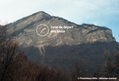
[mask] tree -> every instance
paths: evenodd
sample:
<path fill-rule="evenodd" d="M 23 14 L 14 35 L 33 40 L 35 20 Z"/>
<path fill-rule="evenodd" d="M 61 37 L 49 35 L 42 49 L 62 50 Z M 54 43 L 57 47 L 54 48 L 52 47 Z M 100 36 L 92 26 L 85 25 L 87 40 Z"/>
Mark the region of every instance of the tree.
<path fill-rule="evenodd" d="M 79 62 L 75 62 L 74 68 L 71 73 L 72 80 L 75 80 L 79 78 L 80 77 L 86 77 L 87 75 L 87 70 L 85 65 L 83 61 L 80 61 L 80 64 Z"/>
<path fill-rule="evenodd" d="M 114 62 L 115 66 L 114 73 L 115 71 L 115 76 L 118 77 L 119 77 L 119 51 L 115 51 L 114 53 L 115 55 Z"/>
<path fill-rule="evenodd" d="M 7 29 L 7 25 L 3 26 L 0 26 L 0 69 L 1 71 L 0 76 L 1 74 L 0 80 L 3 81 L 13 81 L 12 78 L 12 74 L 13 76 L 12 71 L 15 69 L 13 68 L 15 61 L 15 57 L 16 57 L 18 53 L 20 53 L 18 50 L 18 43 L 14 41 L 13 36 L 13 34 L 9 34 Z"/>
<path fill-rule="evenodd" d="M 103 72 L 105 76 L 110 77 L 119 77 L 119 52 L 118 51 L 114 51 L 114 57 L 112 57 L 109 51 L 105 51 L 104 55 L 105 53 L 105 63 Z"/>

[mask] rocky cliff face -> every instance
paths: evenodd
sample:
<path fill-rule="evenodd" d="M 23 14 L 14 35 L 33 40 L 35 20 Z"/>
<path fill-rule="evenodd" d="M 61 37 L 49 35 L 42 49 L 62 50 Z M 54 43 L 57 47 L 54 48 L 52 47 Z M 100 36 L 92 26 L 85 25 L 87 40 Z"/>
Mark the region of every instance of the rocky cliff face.
<path fill-rule="evenodd" d="M 77 45 L 82 43 L 95 42 L 99 41 L 100 42 L 108 42 L 115 41 L 115 39 L 112 35 L 112 31 L 109 29 L 105 27 L 101 27 L 93 25 L 86 24 L 78 25 L 74 23 L 68 21 L 62 18 L 57 17 L 53 16 L 50 15 L 42 11 L 31 15 L 27 17 L 25 17 L 15 22 L 8 25 L 9 29 L 9 31 L 13 32 L 14 30 L 16 33 L 16 34 L 15 38 L 19 41 L 20 45 L 27 46 L 34 46 L 40 48 L 45 46 L 49 46 L 66 45 Z M 35 32 L 37 31 L 36 29 L 40 24 L 44 24 L 48 26 L 49 29 L 49 33 L 45 36 L 40 36 Z M 74 28 L 68 29 L 62 29 L 65 30 L 65 33 L 51 33 L 52 29 L 51 30 L 51 26 L 63 26 L 61 27 L 67 26 L 71 26 Z M 40 33 L 45 33 L 46 31 L 43 31 L 46 29 L 47 30 L 47 28 L 42 28 L 44 29 L 38 30 L 42 32 Z M 54 29 L 57 30 L 58 30 L 58 28 Z"/>
<path fill-rule="evenodd" d="M 105 50 L 110 50 L 112 53 L 114 49 L 115 50 L 119 49 L 119 44 L 117 43 L 116 43 L 115 39 L 112 35 L 112 31 L 109 29 L 105 27 L 103 27 L 87 24 L 78 25 L 76 24 L 59 17 L 52 16 L 44 12 L 39 12 L 23 18 L 13 23 L 8 24 L 9 32 L 13 33 L 11 32 L 15 31 L 17 33 L 16 34 L 14 38 L 19 41 L 19 43 L 21 46 L 21 50 L 23 50 L 25 55 L 28 56 L 28 59 L 41 65 L 47 65 L 50 67 L 58 67 L 59 65 L 62 67 L 71 68 L 71 66 L 73 66 L 75 62 L 83 62 L 84 64 L 88 69 L 88 71 L 95 71 L 95 66 L 97 69 L 97 63 L 100 67 L 99 68 L 104 64 L 104 58 L 103 60 L 104 55 L 105 54 L 103 54 Z M 62 30 L 66 32 L 60 33 L 52 32 L 56 30 Z"/>

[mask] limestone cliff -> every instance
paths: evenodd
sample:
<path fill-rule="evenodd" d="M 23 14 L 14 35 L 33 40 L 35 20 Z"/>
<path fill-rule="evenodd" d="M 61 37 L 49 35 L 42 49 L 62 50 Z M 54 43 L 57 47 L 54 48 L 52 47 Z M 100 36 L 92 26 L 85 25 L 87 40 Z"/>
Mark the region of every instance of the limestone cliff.
<path fill-rule="evenodd" d="M 45 46 L 49 46 L 66 45 L 77 45 L 82 43 L 95 42 L 99 41 L 100 42 L 108 42 L 115 41 L 115 39 L 112 34 L 112 31 L 109 29 L 105 27 L 103 27 L 87 24 L 78 25 L 76 24 L 59 17 L 52 16 L 42 11 L 38 12 L 29 16 L 23 18 L 13 23 L 11 23 L 8 25 L 9 31 L 13 32 L 14 30 L 16 33 L 16 34 L 15 38 L 19 41 L 20 45 L 29 46 L 34 46 L 40 48 Z M 48 35 L 41 37 L 43 36 L 39 36 L 36 32 L 36 29 L 39 24 L 44 24 L 48 26 L 50 31 L 51 31 L 50 27 L 53 26 L 71 26 L 74 28 L 70 29 L 63 29 L 67 32 L 63 33 L 51 33 L 49 32 Z M 45 30 L 44 32 L 46 32 Z"/>

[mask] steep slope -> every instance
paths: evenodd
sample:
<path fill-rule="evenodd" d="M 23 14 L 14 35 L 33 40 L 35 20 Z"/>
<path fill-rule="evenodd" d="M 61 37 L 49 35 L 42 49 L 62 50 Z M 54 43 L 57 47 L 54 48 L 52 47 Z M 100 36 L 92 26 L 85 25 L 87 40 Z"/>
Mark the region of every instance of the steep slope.
<path fill-rule="evenodd" d="M 107 50 L 111 51 L 113 57 L 113 50 L 119 50 L 119 43 L 116 42 L 114 36 L 113 38 L 112 32 L 111 30 L 105 27 L 96 26 L 92 24 L 86 24 L 78 25 L 72 22 L 71 22 L 59 17 L 52 16 L 42 11 L 39 12 L 23 18 L 13 23 L 8 24 L 9 31 L 11 32 L 15 31 L 16 33 L 14 38 L 20 42 L 21 48 L 25 53 L 25 55 L 27 55 L 29 59 L 39 64 L 43 65 L 47 65 L 51 67 L 55 67 L 55 68 L 59 66 L 67 68 L 71 67 L 76 62 L 80 62 L 81 64 L 81 61 L 85 64 L 89 71 L 91 71 L 95 69 L 95 64 L 99 65 L 99 69 L 101 68 L 104 63 L 104 61 L 103 54 L 105 50 Z M 61 33 L 51 32 L 53 30 L 65 30 L 65 33 Z M 49 32 L 47 35 L 43 36 L 38 35 L 40 32 L 44 34 L 45 33 L 46 33 L 49 28 Z M 57 28 L 57 27 L 73 27 L 71 28 L 65 28 L 61 29 Z M 41 25 L 41 23 L 43 25 L 43 29 Z M 52 27 L 56 27 L 56 28 L 52 29 Z M 39 28 L 37 32 L 37 30 L 38 26 Z M 45 23 L 45 27 L 44 25 Z"/>
<path fill-rule="evenodd" d="M 30 60 L 31 60 L 36 63 L 40 64 L 42 66 L 46 66 L 54 68 L 57 68 L 62 67 L 66 69 L 72 69 L 74 67 L 75 63 L 79 63 L 77 64 L 83 65 L 84 68 L 86 68 L 88 72 L 92 73 L 99 71 L 103 68 L 105 62 L 104 57 L 104 52 L 106 51 L 110 51 L 111 53 L 112 58 L 114 55 L 114 51 L 119 51 L 119 43 L 115 42 L 96 42 L 94 43 L 88 43 L 77 45 L 67 46 L 69 45 L 55 46 L 49 46 L 45 47 L 45 51 L 44 56 L 41 55 L 39 49 L 35 47 L 31 46 L 32 47 L 22 47 L 22 51 L 23 50 L 25 51 L 25 55 L 27 55 L 29 59 Z M 81 67 L 83 66 L 79 66 Z"/>
<path fill-rule="evenodd" d="M 83 43 L 94 42 L 98 41 L 103 42 L 108 42 L 115 41 L 115 39 L 112 35 L 112 31 L 109 29 L 105 27 L 101 27 L 93 25 L 86 24 L 78 25 L 68 21 L 62 18 L 51 16 L 48 14 L 42 11 L 39 12 L 34 14 L 33 14 L 27 17 L 25 17 L 15 22 L 8 25 L 10 31 L 16 31 L 16 37 L 15 37 L 20 43 L 20 45 L 29 46 L 34 46 L 40 48 L 45 46 L 49 46 L 66 45 L 77 45 Z M 70 29 L 63 29 L 67 32 L 63 33 L 53 33 L 49 32 L 47 36 L 42 37 L 37 34 L 36 31 L 37 26 L 41 25 L 39 24 L 44 24 L 48 26 L 49 27 L 49 31 L 52 31 L 51 26 L 71 26 L 74 28 Z"/>

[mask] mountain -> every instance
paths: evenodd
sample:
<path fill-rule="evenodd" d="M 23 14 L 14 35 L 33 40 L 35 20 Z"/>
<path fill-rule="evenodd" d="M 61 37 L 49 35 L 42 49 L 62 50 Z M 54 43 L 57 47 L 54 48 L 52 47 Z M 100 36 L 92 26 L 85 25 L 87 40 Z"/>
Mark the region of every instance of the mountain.
<path fill-rule="evenodd" d="M 98 41 L 103 42 L 108 42 L 115 41 L 115 39 L 112 35 L 112 31 L 109 29 L 105 27 L 101 27 L 93 25 L 87 24 L 78 25 L 74 23 L 68 21 L 62 18 L 57 17 L 53 16 L 51 16 L 48 14 L 42 11 L 39 12 L 34 14 L 33 14 L 29 16 L 23 18 L 15 22 L 10 24 L 9 27 L 10 29 L 8 30 L 12 31 L 12 30 L 16 32 L 16 37 L 15 37 L 20 43 L 20 45 L 32 46 L 32 45 L 39 48 L 41 47 L 48 46 L 66 45 L 76 45 L 82 43 L 94 42 Z M 65 29 L 66 32 L 62 34 L 63 33 L 49 33 L 47 36 L 41 37 L 36 33 L 36 27 L 41 24 L 46 24 L 49 28 L 51 32 L 51 26 L 73 26 L 73 28 L 71 29 Z"/>
<path fill-rule="evenodd" d="M 86 24 L 78 25 L 74 23 L 60 17 L 52 16 L 42 11 L 39 12 L 23 18 L 12 23 L 8 24 L 8 28 L 9 32 L 13 32 L 15 31 L 16 33 L 14 38 L 18 41 L 20 45 L 22 50 L 23 50 L 30 60 L 31 60 L 42 65 L 47 65 L 51 67 L 56 67 L 60 66 L 68 68 L 72 66 L 75 62 L 79 62 L 83 61 L 83 62 L 92 72 L 92 68 L 94 70 L 95 65 L 98 65 L 99 63 L 100 67 L 104 64 L 104 60 L 103 58 L 104 54 L 103 54 L 105 50 L 109 50 L 112 54 L 113 50 L 118 50 L 119 48 L 119 43 L 117 43 L 114 37 L 113 37 L 111 29 L 110 29 L 106 27 L 97 26 L 92 24 Z M 61 32 L 60 33 L 56 32 L 57 30 Z"/>

